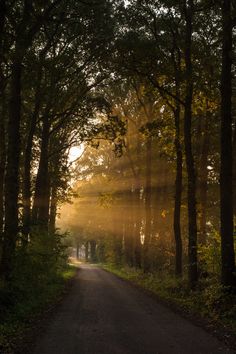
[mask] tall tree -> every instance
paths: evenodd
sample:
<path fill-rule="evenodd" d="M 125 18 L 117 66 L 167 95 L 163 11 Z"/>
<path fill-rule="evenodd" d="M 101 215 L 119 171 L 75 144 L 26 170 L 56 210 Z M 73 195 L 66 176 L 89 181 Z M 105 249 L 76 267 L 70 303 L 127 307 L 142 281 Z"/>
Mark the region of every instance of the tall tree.
<path fill-rule="evenodd" d="M 221 156 L 220 179 L 220 190 L 221 204 L 220 208 L 221 212 L 221 251 L 222 273 L 222 282 L 224 286 L 235 287 L 236 285 L 235 268 L 235 260 L 233 234 L 233 187 L 232 183 L 233 167 L 232 142 L 232 35 L 231 0 L 223 0 L 221 5 L 222 17 L 223 38 L 222 39 L 222 62 L 221 85 Z"/>
<path fill-rule="evenodd" d="M 0 100 L 1 104 L 0 119 L 0 245 L 2 242 L 2 237 L 4 222 L 4 181 L 6 156 L 5 137 L 5 117 L 6 113 L 4 108 L 6 99 L 4 96 L 4 92 L 6 81 L 4 73 L 4 66 L 3 68 L 4 60 L 4 32 L 5 28 L 6 10 L 6 5 L 5 0 L 1 0 L 0 3 Z"/>
<path fill-rule="evenodd" d="M 185 0 L 184 4 L 185 30 L 185 45 L 184 49 L 185 55 L 185 61 L 186 73 L 185 71 L 186 85 L 185 103 L 184 112 L 184 134 L 185 152 L 188 181 L 188 188 L 187 192 L 188 200 L 188 240 L 189 274 L 190 287 L 194 287 L 198 279 L 197 254 L 197 224 L 196 201 L 196 179 L 194 161 L 192 147 L 192 111 L 193 89 L 193 80 L 192 57 L 192 43 L 193 21 L 194 7 L 193 0 Z"/>
<path fill-rule="evenodd" d="M 23 61 L 28 50 L 39 31 L 41 27 L 52 11 L 60 2 L 60 0 L 56 0 L 45 7 L 41 7 L 35 12 L 31 1 L 25 0 L 22 8 L 16 16 L 18 16 L 14 30 L 15 41 L 14 46 L 14 51 L 12 56 L 10 89 L 9 100 L 9 115 L 7 131 L 7 153 L 5 187 L 5 224 L 2 256 L 0 270 L 1 274 L 5 279 L 9 279 L 12 270 L 14 254 L 18 230 L 18 206 L 19 184 L 19 170 L 21 143 L 20 134 L 21 112 L 22 105 L 21 101 L 22 87 L 22 81 Z"/>

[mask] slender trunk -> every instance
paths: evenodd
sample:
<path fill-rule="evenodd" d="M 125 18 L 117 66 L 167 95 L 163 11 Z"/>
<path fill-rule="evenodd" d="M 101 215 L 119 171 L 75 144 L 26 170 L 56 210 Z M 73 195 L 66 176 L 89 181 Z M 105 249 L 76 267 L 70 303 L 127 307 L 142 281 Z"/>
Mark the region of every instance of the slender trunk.
<path fill-rule="evenodd" d="M 192 289 L 196 285 L 198 278 L 197 242 L 197 224 L 196 201 L 196 181 L 194 161 L 192 149 L 191 127 L 192 125 L 192 106 L 193 88 L 192 65 L 192 28 L 193 6 L 193 0 L 185 1 L 185 15 L 186 25 L 185 48 L 186 83 L 185 109 L 184 114 L 184 133 L 185 151 L 188 182 L 187 198 L 188 200 L 188 247 L 189 269 L 189 280 L 190 286 Z"/>
<path fill-rule="evenodd" d="M 114 215 L 116 221 L 114 226 L 115 226 L 113 230 L 114 234 L 114 260 L 117 265 L 121 265 L 124 260 L 124 247 L 125 227 L 125 220 L 122 216 L 120 220 L 120 215 L 126 214 L 124 212 L 125 208 L 124 197 L 125 192 L 121 191 L 117 194 L 118 201 L 119 199 L 118 210 Z"/>
<path fill-rule="evenodd" d="M 129 193 L 127 209 L 127 213 L 128 219 L 127 229 L 128 239 L 127 238 L 128 244 L 128 263 L 130 267 L 133 267 L 134 265 L 134 215 L 133 196 L 133 191 L 131 190 L 130 189 Z"/>
<path fill-rule="evenodd" d="M 115 233 L 117 234 L 114 234 L 114 260 L 116 265 L 121 265 L 122 261 L 122 256 L 123 252 L 122 247 L 122 236 L 123 235 Z M 122 232 L 121 230 L 120 234 Z"/>
<path fill-rule="evenodd" d="M 182 180 L 183 158 L 182 147 L 181 142 L 180 123 L 180 119 L 181 109 L 179 100 L 176 100 L 175 104 L 176 106 L 173 111 L 174 115 L 175 131 L 175 140 L 176 162 L 175 190 L 174 216 L 174 220 L 173 224 L 174 228 L 175 246 L 175 273 L 177 277 L 182 277 L 182 246 L 181 223 L 181 213 L 182 191 Z M 181 62 L 181 55 L 180 50 L 177 44 L 175 34 L 173 34 L 173 45 L 174 51 L 172 52 L 172 56 L 173 64 L 175 72 L 175 93 L 177 98 L 180 99 L 180 84 Z M 176 60 L 175 51 L 177 55 L 177 59 Z"/>
<path fill-rule="evenodd" d="M 4 227 L 4 184 L 5 170 L 6 159 L 6 155 L 5 128 L 5 121 L 4 116 L 5 118 L 4 102 L 2 102 L 2 107 L 0 121 L 0 244 L 1 246 Z"/>
<path fill-rule="evenodd" d="M 151 267 L 150 261 L 149 252 L 151 237 L 151 176 L 152 170 L 151 172 L 152 156 L 152 143 L 151 138 L 148 138 L 146 146 L 146 176 L 145 197 L 145 233 L 144 246 L 143 263 L 143 267 L 145 272 L 149 271 Z"/>
<path fill-rule="evenodd" d="M 57 206 L 57 189 L 54 185 L 51 189 L 51 193 L 50 208 L 49 228 L 49 231 L 52 233 L 54 233 L 56 228 L 55 227 L 56 222 Z"/>
<path fill-rule="evenodd" d="M 140 184 L 139 177 L 138 179 L 134 193 L 134 201 L 135 205 L 134 218 L 135 226 L 134 233 L 134 264 L 136 268 L 141 268 L 141 241 L 140 237 L 141 221 L 141 214 L 140 209 L 141 211 L 140 191 Z"/>
<path fill-rule="evenodd" d="M 181 211 L 182 189 L 182 169 L 183 161 L 181 144 L 180 139 L 180 107 L 178 103 L 176 109 L 174 113 L 175 119 L 175 138 L 176 160 L 176 168 L 175 189 L 175 193 L 174 216 L 174 225 L 175 247 L 176 251 L 175 258 L 175 273 L 177 277 L 182 276 L 182 248 L 181 225 Z"/>
<path fill-rule="evenodd" d="M 4 98 L 5 78 L 3 68 L 4 43 L 4 38 L 5 16 L 6 8 L 5 4 L 5 0 L 0 0 L 0 100 L 1 104 L 0 119 L 0 263 L 1 261 L 2 243 L 3 239 L 4 217 L 4 184 L 5 168 L 6 158 L 5 137 L 5 114 L 4 105 L 5 101 Z"/>
<path fill-rule="evenodd" d="M 125 201 L 124 199 L 126 212 L 125 215 L 125 229 L 124 250 L 125 260 L 126 264 L 127 264 L 132 267 L 133 265 L 133 249 L 132 230 L 132 212 L 131 207 L 132 209 L 132 191 L 130 190 L 125 193 Z"/>
<path fill-rule="evenodd" d="M 122 233 L 123 227 L 123 220 L 118 216 L 122 215 L 124 209 L 123 202 L 123 193 L 121 192 L 116 194 L 121 204 L 122 205 L 118 204 L 117 208 L 117 212 L 113 214 L 114 221 L 113 224 L 113 240 L 114 249 L 113 247 L 114 255 L 114 260 L 115 264 L 120 265 L 121 265 L 122 261 L 123 249 L 122 239 L 123 235 Z M 120 226 L 120 221 L 122 221 L 122 223 Z"/>
<path fill-rule="evenodd" d="M 235 220 L 236 220 L 236 121 L 235 119 L 234 130 L 233 147 L 233 212 Z"/>
<path fill-rule="evenodd" d="M 92 262 L 96 262 L 97 261 L 96 252 L 96 242 L 95 240 L 91 240 L 90 243 L 90 245 L 91 257 L 90 257 Z"/>
<path fill-rule="evenodd" d="M 132 222 L 131 229 L 132 237 L 132 264 L 134 267 L 141 268 L 141 242 L 140 237 L 141 217 L 140 210 L 141 206 L 140 199 L 140 185 L 141 187 L 140 178 L 140 155 L 141 151 L 140 146 L 141 146 L 139 132 L 137 132 L 136 153 L 137 162 L 138 162 L 136 167 L 135 164 L 130 153 L 129 146 L 127 143 L 127 153 L 129 160 L 134 182 L 134 191 L 132 187 L 131 201 L 132 209 L 131 207 L 132 214 L 132 218 L 131 216 Z"/>
<path fill-rule="evenodd" d="M 49 136 L 50 127 L 49 122 L 48 116 L 49 115 L 45 114 L 43 120 L 43 126 L 41 146 L 41 150 L 39 166 L 37 175 L 35 188 L 34 203 L 32 213 L 33 224 L 40 226 L 46 231 L 48 231 L 49 211 L 49 202 L 50 196 L 49 181 L 48 158 Z"/>
<path fill-rule="evenodd" d="M 231 0 L 222 0 L 222 14 L 223 36 L 222 59 L 221 90 L 221 157 L 220 180 L 221 214 L 221 238 L 222 280 L 223 285 L 231 287 L 235 287 L 235 260 L 233 236 L 233 190 L 232 179 L 233 167 L 232 144 L 232 63 L 232 30 L 231 7 Z"/>
<path fill-rule="evenodd" d="M 88 240 L 85 244 L 85 261 L 88 262 L 89 254 L 89 247 Z"/>
<path fill-rule="evenodd" d="M 40 107 L 40 98 L 41 90 L 40 88 L 42 72 L 42 68 L 40 68 L 37 79 L 37 86 L 35 94 L 35 104 L 34 111 L 31 118 L 30 127 L 27 139 L 24 160 L 24 167 L 23 190 L 23 227 L 22 232 L 23 230 L 24 240 L 27 242 L 30 231 L 31 217 L 31 166 L 32 158 L 33 140 L 37 123 Z"/>
<path fill-rule="evenodd" d="M 5 0 L 0 0 L 0 94 L 1 96 L 4 90 L 5 80 L 5 78 L 3 70 L 3 65 L 4 47 L 4 30 L 5 24 L 6 8 L 6 4 Z"/>
<path fill-rule="evenodd" d="M 19 182 L 19 170 L 20 148 L 20 129 L 21 107 L 21 86 L 22 64 L 22 58 L 16 56 L 12 66 L 12 73 L 11 82 L 9 114 L 8 129 L 7 128 L 8 139 L 6 173 L 5 184 L 5 225 L 1 266 L 1 273 L 5 279 L 9 279 L 12 269 L 18 229 L 18 204 Z"/>
<path fill-rule="evenodd" d="M 142 267 L 142 255 L 141 234 L 140 236 L 141 228 L 141 222 L 142 218 L 141 213 L 141 197 L 140 193 L 141 189 L 141 181 L 140 177 L 141 165 L 140 157 L 141 153 L 141 146 L 140 135 L 138 131 L 137 134 L 137 143 L 136 147 L 137 165 L 137 170 L 135 178 L 135 190 L 134 194 L 135 200 L 135 214 L 134 218 L 136 226 L 135 229 L 135 238 L 134 253 L 134 257 L 135 267 L 140 268 Z M 138 125 L 140 125 L 140 123 L 138 120 Z"/>
<path fill-rule="evenodd" d="M 207 203 L 208 181 L 208 158 L 210 142 L 210 136 L 209 132 L 210 124 L 210 115 L 206 111 L 204 132 L 202 144 L 200 161 L 199 168 L 199 198 L 200 206 L 199 229 L 199 242 L 204 245 L 206 242 L 206 236 L 207 238 L 206 232 L 207 210 Z"/>
<path fill-rule="evenodd" d="M 134 185 L 132 185 L 131 198 L 131 209 L 130 207 L 131 213 L 131 229 L 132 247 L 132 267 L 135 267 L 135 257 L 136 239 L 136 218 L 135 220 L 136 214 L 136 207 L 135 190 Z"/>

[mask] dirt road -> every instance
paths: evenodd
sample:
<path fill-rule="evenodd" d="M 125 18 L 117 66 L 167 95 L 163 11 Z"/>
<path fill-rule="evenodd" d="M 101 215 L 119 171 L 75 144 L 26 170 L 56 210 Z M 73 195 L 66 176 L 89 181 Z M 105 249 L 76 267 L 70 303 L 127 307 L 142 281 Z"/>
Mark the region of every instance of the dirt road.
<path fill-rule="evenodd" d="M 78 276 L 72 289 L 51 320 L 43 335 L 37 341 L 33 354 L 143 354 L 205 354 L 232 353 L 223 344 L 206 332 L 158 303 L 147 295 L 111 274 L 96 267 L 88 265 L 83 265 L 78 273 Z"/>

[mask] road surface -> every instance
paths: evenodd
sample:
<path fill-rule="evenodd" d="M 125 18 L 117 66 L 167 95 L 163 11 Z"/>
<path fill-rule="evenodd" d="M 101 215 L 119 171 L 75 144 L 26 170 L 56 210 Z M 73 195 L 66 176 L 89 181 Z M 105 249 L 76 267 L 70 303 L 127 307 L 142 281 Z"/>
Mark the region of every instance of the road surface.
<path fill-rule="evenodd" d="M 164 354 L 230 354 L 234 352 L 227 349 L 224 345 L 211 335 L 162 305 L 158 304 L 155 300 L 126 282 L 107 272 L 94 266 L 83 265 L 79 271 L 73 287 L 58 310 L 54 315 L 44 333 L 38 340 L 32 354 Z"/>

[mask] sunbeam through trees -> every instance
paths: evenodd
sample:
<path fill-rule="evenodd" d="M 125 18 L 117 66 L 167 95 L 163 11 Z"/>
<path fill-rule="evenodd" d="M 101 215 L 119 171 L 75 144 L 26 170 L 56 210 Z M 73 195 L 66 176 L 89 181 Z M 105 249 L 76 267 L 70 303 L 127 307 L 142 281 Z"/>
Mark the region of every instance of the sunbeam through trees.
<path fill-rule="evenodd" d="M 25 298 L 35 299 L 25 310 L 26 318 L 41 301 L 35 294 L 41 292 L 47 299 L 49 283 L 61 278 L 71 254 L 85 261 L 102 263 L 120 269 L 127 268 L 144 276 L 169 277 L 190 292 L 212 291 L 212 303 L 219 301 L 222 312 L 227 311 L 235 327 L 235 299 L 236 281 L 235 258 L 236 188 L 236 6 L 233 0 L 210 1 L 206 0 L 132 0 L 128 1 L 118 0 L 58 0 L 42 1 L 0 0 L 0 316 L 0 327 L 4 328 L 4 318 L 8 318 Z"/>

